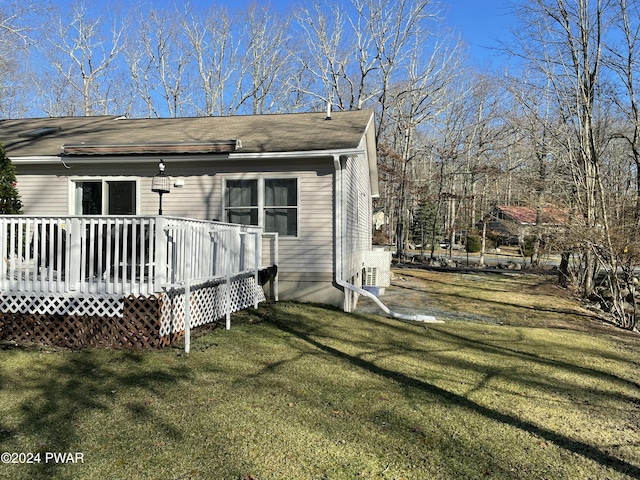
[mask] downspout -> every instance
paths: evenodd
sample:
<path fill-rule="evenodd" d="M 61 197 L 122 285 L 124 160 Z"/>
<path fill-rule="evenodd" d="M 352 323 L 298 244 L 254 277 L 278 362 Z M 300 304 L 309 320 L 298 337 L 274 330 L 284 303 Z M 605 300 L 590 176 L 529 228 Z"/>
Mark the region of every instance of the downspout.
<path fill-rule="evenodd" d="M 344 269 L 343 260 L 343 236 L 342 214 L 343 196 L 342 167 L 340 159 L 340 155 L 334 155 L 335 181 L 334 229 L 335 233 L 334 243 L 335 247 L 335 281 L 337 285 L 345 289 L 350 290 L 373 300 L 379 308 L 392 318 L 402 320 L 418 321 L 428 323 L 444 323 L 433 316 L 421 315 L 406 315 L 392 311 L 370 292 L 347 282 L 342 278 Z"/>

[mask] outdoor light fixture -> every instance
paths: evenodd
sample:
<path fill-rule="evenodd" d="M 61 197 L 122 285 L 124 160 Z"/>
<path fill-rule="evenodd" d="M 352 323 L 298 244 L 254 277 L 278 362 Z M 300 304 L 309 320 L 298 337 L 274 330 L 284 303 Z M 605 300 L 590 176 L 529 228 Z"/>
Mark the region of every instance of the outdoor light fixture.
<path fill-rule="evenodd" d="M 162 215 L 162 195 L 165 193 L 170 193 L 170 177 L 165 176 L 164 172 L 165 168 L 164 162 L 161 158 L 159 165 L 159 173 L 154 176 L 152 182 L 151 191 L 159 193 L 159 215 Z"/>

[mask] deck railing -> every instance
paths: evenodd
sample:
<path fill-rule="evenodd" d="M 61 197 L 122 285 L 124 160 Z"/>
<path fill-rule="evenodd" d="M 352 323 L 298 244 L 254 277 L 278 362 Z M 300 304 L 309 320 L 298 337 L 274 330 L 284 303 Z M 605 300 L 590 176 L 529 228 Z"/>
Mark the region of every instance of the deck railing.
<path fill-rule="evenodd" d="M 101 216 L 97 217 L 75 216 L 43 217 L 21 216 L 0 216 L 0 253 L 4 257 L 0 264 L 0 293 L 71 294 L 75 296 L 85 294 L 137 295 L 158 293 L 167 286 L 188 282 L 194 284 L 232 276 L 257 272 L 261 264 L 263 237 L 262 228 L 163 216 Z"/>

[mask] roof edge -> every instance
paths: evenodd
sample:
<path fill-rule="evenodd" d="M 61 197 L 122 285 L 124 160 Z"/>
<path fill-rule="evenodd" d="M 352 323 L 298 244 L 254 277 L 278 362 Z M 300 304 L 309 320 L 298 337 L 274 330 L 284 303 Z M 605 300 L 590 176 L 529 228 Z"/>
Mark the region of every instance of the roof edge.
<path fill-rule="evenodd" d="M 277 152 L 235 153 L 202 153 L 197 156 L 168 152 L 169 155 L 175 155 L 170 161 L 185 162 L 197 162 L 223 160 L 238 160 L 285 159 L 296 158 L 300 159 L 311 158 L 328 158 L 336 155 L 343 156 L 358 155 L 366 153 L 361 149 L 341 149 L 337 150 L 293 151 Z M 42 164 L 59 163 L 63 161 L 70 163 L 95 163 L 99 157 L 101 162 L 112 163 L 131 163 L 132 159 L 144 163 L 158 162 L 159 154 L 146 154 L 127 154 L 119 156 L 101 155 L 71 155 L 20 157 L 9 157 L 14 164 Z"/>
<path fill-rule="evenodd" d="M 134 154 L 153 154 L 192 153 L 227 153 L 232 152 L 241 147 L 240 141 L 236 139 L 231 140 L 220 140 L 201 142 L 178 142 L 134 144 L 64 144 L 62 147 L 62 152 L 64 156 L 91 155 L 97 156 L 121 154 L 123 155 Z"/>

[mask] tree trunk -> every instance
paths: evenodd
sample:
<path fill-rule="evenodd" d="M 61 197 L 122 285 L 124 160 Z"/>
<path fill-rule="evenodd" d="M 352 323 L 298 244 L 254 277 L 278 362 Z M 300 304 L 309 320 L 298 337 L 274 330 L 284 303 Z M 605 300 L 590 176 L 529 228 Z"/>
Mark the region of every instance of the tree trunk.
<path fill-rule="evenodd" d="M 481 249 L 479 263 L 480 267 L 484 266 L 484 257 L 486 250 L 486 235 L 487 225 L 486 221 L 483 221 L 483 225 L 481 243 Z"/>
<path fill-rule="evenodd" d="M 571 279 L 569 268 L 570 252 L 561 252 L 561 261 L 559 266 L 558 281 L 561 287 L 566 288 L 569 286 Z"/>

